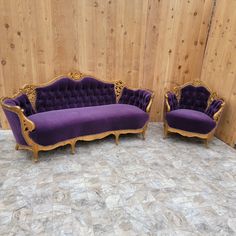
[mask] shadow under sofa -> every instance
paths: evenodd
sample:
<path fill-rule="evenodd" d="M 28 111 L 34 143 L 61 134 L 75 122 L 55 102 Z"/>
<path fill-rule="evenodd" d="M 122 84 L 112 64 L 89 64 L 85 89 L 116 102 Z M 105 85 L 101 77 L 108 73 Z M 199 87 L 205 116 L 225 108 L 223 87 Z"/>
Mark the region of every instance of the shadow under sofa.
<path fill-rule="evenodd" d="M 45 85 L 38 86 L 34 85 L 27 85 L 16 95 L 12 98 L 2 98 L 1 104 L 14 135 L 16 142 L 16 149 L 27 149 L 33 151 L 35 161 L 38 161 L 38 152 L 43 151 L 50 150 L 60 146 L 70 144 L 72 149 L 73 154 L 75 150 L 75 145 L 78 140 L 83 140 L 88 141 L 103 138 L 111 134 L 115 136 L 118 145 L 119 135 L 129 133 L 141 133 L 144 137 L 149 119 L 149 114 L 153 98 L 153 92 L 148 90 L 133 90 L 125 87 L 123 81 L 116 81 L 113 83 L 109 83 L 101 81 L 89 76 L 85 76 L 80 73 L 71 73 L 67 76 L 60 76 Z"/>

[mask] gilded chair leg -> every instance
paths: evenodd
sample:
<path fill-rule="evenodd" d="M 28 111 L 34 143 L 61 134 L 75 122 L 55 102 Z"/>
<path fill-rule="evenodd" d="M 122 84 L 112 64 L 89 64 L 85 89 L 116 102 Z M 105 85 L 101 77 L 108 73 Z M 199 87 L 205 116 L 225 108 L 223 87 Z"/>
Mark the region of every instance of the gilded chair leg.
<path fill-rule="evenodd" d="M 33 149 L 33 156 L 34 162 L 38 162 L 38 152 L 39 152 L 37 148 Z"/>
<path fill-rule="evenodd" d="M 15 150 L 19 150 L 19 144 L 16 144 L 15 146 Z"/>
<path fill-rule="evenodd" d="M 212 141 L 214 137 L 214 134 L 211 134 L 208 138 L 208 142 Z"/>
<path fill-rule="evenodd" d="M 147 125 L 146 125 L 143 130 L 141 134 L 144 141 L 146 139 L 146 135 Z"/>
<path fill-rule="evenodd" d="M 141 134 L 142 135 L 142 139 L 145 140 L 146 136 L 146 129 L 144 129 Z"/>
<path fill-rule="evenodd" d="M 115 140 L 117 146 L 119 143 L 119 134 L 116 133 L 115 136 Z"/>
<path fill-rule="evenodd" d="M 209 147 L 209 142 L 212 141 L 213 137 L 214 139 L 214 133 L 211 133 L 211 135 L 210 133 L 204 141 L 206 147 Z"/>
<path fill-rule="evenodd" d="M 74 141 L 72 142 L 71 143 L 71 154 L 75 154 L 75 148 L 76 142 Z"/>

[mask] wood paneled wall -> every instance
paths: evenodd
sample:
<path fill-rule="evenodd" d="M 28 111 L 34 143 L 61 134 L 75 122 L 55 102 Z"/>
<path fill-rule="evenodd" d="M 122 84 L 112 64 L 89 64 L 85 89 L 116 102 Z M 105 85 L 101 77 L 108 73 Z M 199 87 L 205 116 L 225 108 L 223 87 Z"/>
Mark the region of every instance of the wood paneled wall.
<path fill-rule="evenodd" d="M 236 13 L 235 15 L 236 4 L 236 0 L 218 0 L 216 5 L 210 31 L 203 65 L 201 78 L 214 90 L 225 99 L 226 105 L 221 122 L 217 131 L 217 137 L 218 137 L 230 145 L 234 146 L 236 142 Z"/>
<path fill-rule="evenodd" d="M 169 88 L 200 77 L 207 35 L 213 4 L 212 0 L 128 0 L 39 0 L 0 0 L 0 30 L 1 34 L 0 41 L 0 95 L 10 95 L 14 93 L 23 85 L 27 83 L 40 83 L 48 81 L 56 75 L 79 69 L 83 72 L 94 75 L 101 79 L 112 80 L 123 79 L 129 86 L 153 89 L 156 93 L 151 116 L 152 120 L 161 120 L 162 116 L 164 91 Z M 1 113 L 1 122 L 3 126 L 7 126 L 5 118 Z"/>

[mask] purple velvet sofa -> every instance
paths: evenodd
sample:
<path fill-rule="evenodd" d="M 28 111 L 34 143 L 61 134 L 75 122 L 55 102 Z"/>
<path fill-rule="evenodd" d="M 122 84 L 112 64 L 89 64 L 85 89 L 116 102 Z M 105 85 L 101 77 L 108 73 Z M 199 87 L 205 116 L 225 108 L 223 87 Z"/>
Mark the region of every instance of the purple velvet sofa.
<path fill-rule="evenodd" d="M 169 131 L 170 132 L 178 133 L 184 136 L 191 137 L 198 137 L 204 139 L 207 146 L 209 140 L 211 140 L 214 135 L 215 131 L 225 104 L 222 98 L 220 98 L 208 88 L 199 81 L 195 81 L 192 83 L 188 83 L 176 88 L 174 92 L 167 92 L 165 96 L 165 103 L 164 126 L 164 136 L 166 137 Z"/>
<path fill-rule="evenodd" d="M 84 76 L 80 73 L 71 73 L 67 76 L 62 76 L 57 78 L 43 86 L 26 85 L 14 98 L 2 98 L 1 104 L 14 135 L 17 144 L 15 149 L 28 149 L 34 152 L 34 160 L 37 161 L 38 157 L 38 151 L 49 150 L 63 145 L 70 144 L 74 154 L 75 143 L 79 140 L 92 140 L 102 138 L 111 134 L 115 135 L 117 144 L 120 134 L 131 133 L 141 133 L 145 136 L 153 95 L 152 91 L 146 90 L 136 90 L 128 89 L 120 80 L 113 83 L 109 83 L 101 81 L 89 76 Z"/>

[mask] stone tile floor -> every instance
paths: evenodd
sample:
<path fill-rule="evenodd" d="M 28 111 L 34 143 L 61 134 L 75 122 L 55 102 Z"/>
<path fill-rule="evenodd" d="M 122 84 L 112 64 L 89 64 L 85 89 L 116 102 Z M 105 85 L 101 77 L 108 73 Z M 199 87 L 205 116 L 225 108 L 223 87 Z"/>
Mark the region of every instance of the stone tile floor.
<path fill-rule="evenodd" d="M 172 135 L 164 141 L 162 137 L 162 124 L 151 123 L 148 130 L 145 142 L 137 135 L 121 136 L 120 145 L 116 146 L 113 137 L 91 142 L 81 142 L 77 143 L 76 155 L 71 155 L 69 146 L 57 149 L 53 151 L 40 153 L 40 161 L 36 165 L 30 161 L 31 154 L 26 151 L 15 151 L 13 137 L 10 131 L 0 131 L 0 235 L 108 235 L 236 235 L 236 151 L 219 140 L 215 138 L 207 149 L 200 140 L 184 138 L 177 135 Z"/>

